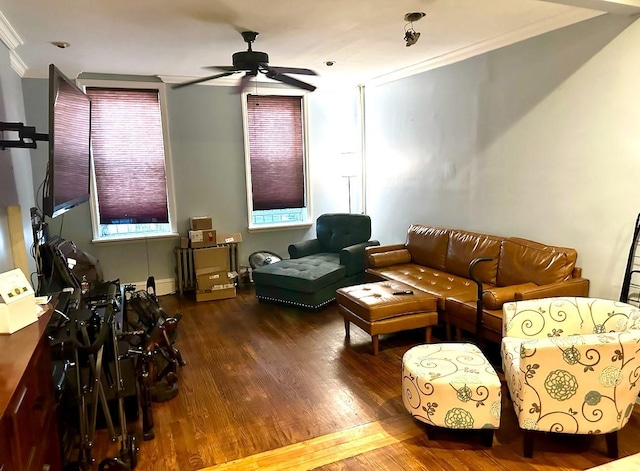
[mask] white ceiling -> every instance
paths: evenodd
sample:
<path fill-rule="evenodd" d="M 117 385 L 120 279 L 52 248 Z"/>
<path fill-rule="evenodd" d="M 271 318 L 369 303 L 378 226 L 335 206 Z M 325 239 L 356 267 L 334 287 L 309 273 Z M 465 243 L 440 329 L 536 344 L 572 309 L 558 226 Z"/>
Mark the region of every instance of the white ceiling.
<path fill-rule="evenodd" d="M 47 77 L 48 63 L 53 63 L 71 78 L 82 72 L 147 75 L 158 75 L 168 82 L 176 82 L 213 74 L 201 67 L 211 65 L 231 65 L 231 53 L 247 49 L 239 31 L 252 30 L 260 32 L 253 49 L 269 53 L 271 65 L 312 68 L 321 75 L 310 80 L 320 86 L 330 83 L 365 83 L 388 80 L 459 60 L 611 11 L 624 14 L 640 12 L 639 0 L 349 0 L 214 0 L 0 0 L 0 37 L 10 49 L 12 66 L 22 77 Z M 416 45 L 407 48 L 403 39 L 406 25 L 405 12 L 426 12 L 425 17 L 412 25 L 422 35 Z M 51 41 L 64 41 L 71 44 L 67 49 L 56 48 Z M 336 61 L 333 67 L 324 66 L 324 61 Z"/>

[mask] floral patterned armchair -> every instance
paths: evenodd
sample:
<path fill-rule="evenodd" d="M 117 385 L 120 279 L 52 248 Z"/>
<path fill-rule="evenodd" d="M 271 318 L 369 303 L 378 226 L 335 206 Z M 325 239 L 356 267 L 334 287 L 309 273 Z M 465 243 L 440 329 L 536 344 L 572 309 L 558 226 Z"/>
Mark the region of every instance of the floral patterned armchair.
<path fill-rule="evenodd" d="M 617 433 L 628 421 L 640 389 L 640 310 L 628 304 L 604 299 L 571 297 L 539 299 L 506 303 L 503 307 L 503 336 L 501 352 L 504 374 L 520 427 L 524 430 L 524 456 L 532 457 L 534 431 L 541 431 L 571 434 L 605 434 L 609 456 L 617 457 Z"/>

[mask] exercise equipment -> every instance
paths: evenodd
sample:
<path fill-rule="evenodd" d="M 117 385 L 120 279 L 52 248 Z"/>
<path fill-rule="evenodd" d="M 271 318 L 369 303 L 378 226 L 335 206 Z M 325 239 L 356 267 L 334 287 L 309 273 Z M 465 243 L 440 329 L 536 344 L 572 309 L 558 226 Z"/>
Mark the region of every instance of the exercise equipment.
<path fill-rule="evenodd" d="M 91 455 L 99 411 L 103 416 L 112 442 L 120 441 L 120 456 L 106 459 L 100 462 L 99 469 L 122 470 L 128 471 L 135 468 L 139 449 L 134 435 L 128 433 L 124 399 L 124 383 L 122 374 L 121 363 L 124 357 L 120 355 L 115 318 L 115 313 L 119 308 L 116 294 L 119 289 L 119 282 L 109 282 L 101 286 L 97 296 L 95 291 L 86 297 L 81 304 L 68 310 L 67 319 L 56 331 L 53 344 L 58 343 L 71 345 L 73 352 L 73 364 L 78 414 L 78 430 L 79 438 L 77 459 L 67 464 L 64 470 L 90 470 L 95 460 Z M 108 387 L 114 389 L 117 405 L 119 432 L 115 428 L 105 391 Z"/>
<path fill-rule="evenodd" d="M 143 379 L 148 397 L 152 402 L 161 402 L 172 399 L 178 392 L 178 382 L 177 370 L 185 364 L 180 352 L 174 345 L 177 335 L 177 327 L 182 316 L 179 312 L 172 316 L 168 315 L 160 305 L 155 294 L 155 281 L 153 277 L 148 277 L 146 290 L 136 290 L 134 286 L 125 286 L 127 311 L 127 325 L 141 334 L 137 347 L 128 351 L 138 357 L 140 375 Z"/>

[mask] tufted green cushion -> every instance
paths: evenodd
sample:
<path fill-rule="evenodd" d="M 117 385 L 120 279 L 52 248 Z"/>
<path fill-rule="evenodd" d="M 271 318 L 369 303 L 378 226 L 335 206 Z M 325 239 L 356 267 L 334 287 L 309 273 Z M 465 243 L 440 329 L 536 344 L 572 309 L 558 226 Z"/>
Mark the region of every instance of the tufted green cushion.
<path fill-rule="evenodd" d="M 322 253 L 307 256 L 302 259 L 295 259 L 283 260 L 277 263 L 263 266 L 253 270 L 254 283 L 291 290 L 310 293 L 337 282 L 346 276 L 345 266 L 339 264 L 339 253 Z"/>

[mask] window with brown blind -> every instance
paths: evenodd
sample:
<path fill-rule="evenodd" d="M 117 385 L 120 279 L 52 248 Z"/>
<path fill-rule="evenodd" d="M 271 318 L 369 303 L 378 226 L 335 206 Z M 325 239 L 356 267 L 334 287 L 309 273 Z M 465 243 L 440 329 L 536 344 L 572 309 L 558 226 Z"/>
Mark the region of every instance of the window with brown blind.
<path fill-rule="evenodd" d="M 85 83 L 85 91 L 92 99 L 92 153 L 94 169 L 94 235 L 96 239 L 133 238 L 174 233 L 172 225 L 167 159 L 168 148 L 165 144 L 160 83 L 147 84 L 136 83 L 135 88 L 113 86 L 96 86 Z"/>
<path fill-rule="evenodd" d="M 307 175 L 304 101 L 306 97 L 297 95 L 268 94 L 270 95 L 246 94 L 245 132 L 247 161 L 249 208 L 249 226 L 254 228 L 277 227 L 304 224 L 308 219 L 308 180 Z"/>

